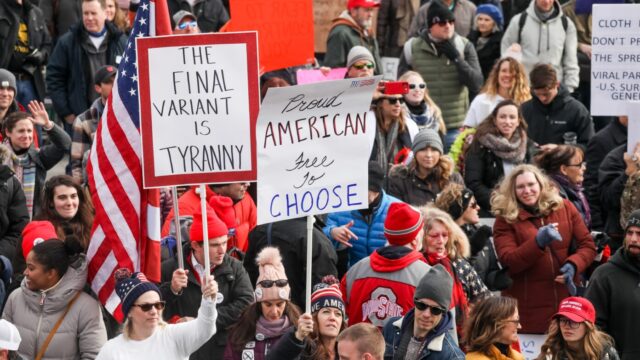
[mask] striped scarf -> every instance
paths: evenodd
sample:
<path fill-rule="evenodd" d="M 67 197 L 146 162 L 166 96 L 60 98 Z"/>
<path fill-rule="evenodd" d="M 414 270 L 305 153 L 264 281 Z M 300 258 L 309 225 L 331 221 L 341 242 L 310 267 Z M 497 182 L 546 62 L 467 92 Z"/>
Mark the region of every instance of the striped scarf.
<path fill-rule="evenodd" d="M 26 203 L 30 217 L 33 217 L 33 208 L 35 193 L 36 170 L 36 166 L 29 156 L 28 151 L 20 155 L 16 155 L 15 152 L 8 139 L 4 139 L 3 143 L 4 143 L 11 153 L 7 160 L 5 160 L 5 164 L 12 168 L 15 174 L 15 175 L 22 185 L 26 199 Z"/>

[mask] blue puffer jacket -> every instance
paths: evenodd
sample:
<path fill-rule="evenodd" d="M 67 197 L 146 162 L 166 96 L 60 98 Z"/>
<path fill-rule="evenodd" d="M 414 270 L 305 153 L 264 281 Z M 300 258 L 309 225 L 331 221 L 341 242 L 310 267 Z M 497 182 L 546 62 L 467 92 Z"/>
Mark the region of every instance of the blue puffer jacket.
<path fill-rule="evenodd" d="M 357 210 L 333 213 L 328 216 L 325 227 L 322 229 L 326 235 L 337 248 L 345 246 L 334 240 L 330 234 L 332 229 L 346 224 L 353 220 L 354 224 L 350 229 L 358 238 L 358 240 L 350 240 L 353 245 L 349 252 L 349 267 L 368 256 L 375 250 L 385 245 L 387 241 L 384 235 L 384 223 L 390 203 L 400 202 L 400 200 L 392 196 L 388 195 L 383 191 L 381 194 L 382 197 L 378 206 L 373 212 L 373 216 L 367 219 Z"/>

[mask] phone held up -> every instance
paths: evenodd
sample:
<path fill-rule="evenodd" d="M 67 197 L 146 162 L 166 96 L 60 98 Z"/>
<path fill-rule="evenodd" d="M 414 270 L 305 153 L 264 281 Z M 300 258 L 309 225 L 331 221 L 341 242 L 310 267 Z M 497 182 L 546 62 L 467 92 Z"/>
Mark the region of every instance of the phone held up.
<path fill-rule="evenodd" d="M 387 95 L 401 95 L 408 94 L 409 92 L 409 86 L 408 82 L 387 82 L 385 83 L 384 84 L 384 94 Z"/>

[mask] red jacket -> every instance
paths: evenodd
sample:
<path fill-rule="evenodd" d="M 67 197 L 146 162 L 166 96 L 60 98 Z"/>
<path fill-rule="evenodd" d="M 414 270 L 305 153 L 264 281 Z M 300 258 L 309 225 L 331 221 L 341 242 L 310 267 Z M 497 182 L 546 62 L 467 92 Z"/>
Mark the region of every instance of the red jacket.
<path fill-rule="evenodd" d="M 414 307 L 414 297 L 415 289 L 422 277 L 426 274 L 430 267 L 426 262 L 422 254 L 404 247 L 388 246 L 376 250 L 368 257 L 361 260 L 351 267 L 341 281 L 341 289 L 345 304 L 350 326 L 362 322 L 368 322 L 382 328 L 386 320 L 393 317 L 402 316 Z"/>
<path fill-rule="evenodd" d="M 583 272 L 592 262 L 596 255 L 594 242 L 577 209 L 567 200 L 563 200 L 563 207 L 542 218 L 535 217 L 521 208 L 516 223 L 510 224 L 502 217 L 496 217 L 493 231 L 495 246 L 500 262 L 508 269 L 514 285 L 502 294 L 514 297 L 518 300 L 518 307 L 522 327 L 521 334 L 542 334 L 547 331 L 550 318 L 554 315 L 561 300 L 569 296 L 565 285 L 555 282 L 554 279 L 561 274 L 559 270 L 561 266 L 568 262 L 576 266 L 576 277 L 573 282 L 578 283 L 577 275 Z M 558 223 L 558 230 L 563 238 L 563 242 L 553 241 L 551 245 L 552 251 L 547 247 L 540 249 L 535 240 L 538 228 L 549 223 Z M 569 256 L 569 249 L 572 238 L 576 241 L 576 251 Z"/>
<path fill-rule="evenodd" d="M 257 220 L 257 211 L 255 203 L 249 194 L 245 193 L 243 199 L 234 204 L 235 215 L 237 224 L 235 237 L 229 239 L 228 250 L 235 244 L 241 251 L 246 252 L 248 245 L 248 233 L 256 226 Z M 180 216 L 188 215 L 192 215 L 200 211 L 200 199 L 198 187 L 192 187 L 179 198 L 178 203 Z M 166 219 L 162 229 L 162 237 L 169 235 L 170 228 L 175 212 L 171 210 Z M 207 200 L 207 211 L 214 211 L 208 204 L 209 200 L 216 195 L 207 185 L 207 192 L 206 196 Z"/>

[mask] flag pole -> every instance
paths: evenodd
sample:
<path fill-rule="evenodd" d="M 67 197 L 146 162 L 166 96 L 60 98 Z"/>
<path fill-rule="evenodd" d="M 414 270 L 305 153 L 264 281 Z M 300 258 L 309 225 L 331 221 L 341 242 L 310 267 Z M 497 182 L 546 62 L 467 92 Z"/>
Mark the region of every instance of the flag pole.
<path fill-rule="evenodd" d="M 311 314 L 311 290 L 312 286 L 311 282 L 312 268 L 312 261 L 313 239 L 313 225 L 315 221 L 315 218 L 313 215 L 307 216 L 307 234 L 306 269 L 306 278 L 305 307 L 305 312 Z"/>
<path fill-rule="evenodd" d="M 207 206 L 206 197 L 206 184 L 200 184 L 200 198 L 201 202 L 202 224 L 203 237 L 204 257 L 204 262 L 205 274 L 209 274 L 210 270 L 209 243 L 208 234 L 208 228 L 206 210 L 206 204 Z M 204 280 L 206 285 L 206 275 Z"/>
<path fill-rule="evenodd" d="M 183 254 L 182 243 L 182 236 L 180 223 L 177 190 L 177 186 L 172 186 L 172 192 L 174 215 L 174 223 L 176 231 L 176 236 L 175 236 L 177 244 L 176 245 L 178 265 L 179 268 L 182 269 L 184 268 Z"/>

